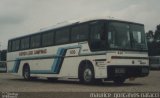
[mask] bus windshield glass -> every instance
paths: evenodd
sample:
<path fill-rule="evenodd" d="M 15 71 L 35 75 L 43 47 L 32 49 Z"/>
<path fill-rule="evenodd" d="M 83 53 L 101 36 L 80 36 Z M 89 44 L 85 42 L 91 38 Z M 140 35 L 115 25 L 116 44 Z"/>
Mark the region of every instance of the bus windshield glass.
<path fill-rule="evenodd" d="M 131 24 L 123 22 L 111 22 L 109 23 L 108 32 L 108 40 L 109 48 L 112 49 L 121 49 L 125 50 L 123 49 L 130 50 L 147 50 L 145 38 L 144 27 L 143 25 L 133 24 Z"/>

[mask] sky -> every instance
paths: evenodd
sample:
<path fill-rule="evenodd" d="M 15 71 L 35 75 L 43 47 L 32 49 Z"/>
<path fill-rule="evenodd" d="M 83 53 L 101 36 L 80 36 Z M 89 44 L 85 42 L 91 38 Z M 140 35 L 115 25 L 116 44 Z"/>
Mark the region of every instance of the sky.
<path fill-rule="evenodd" d="M 91 17 L 113 17 L 117 19 L 135 22 L 142 23 L 146 26 L 145 27 L 146 32 L 149 30 L 155 30 L 157 25 L 160 24 L 160 11 L 159 13 L 160 8 L 159 3 L 160 5 L 160 0 L 0 0 L 0 50 L 3 49 L 7 49 L 7 44 L 9 39 L 33 33 L 38 31 L 41 29 L 52 26 L 58 23 L 65 21 L 81 19 Z"/>

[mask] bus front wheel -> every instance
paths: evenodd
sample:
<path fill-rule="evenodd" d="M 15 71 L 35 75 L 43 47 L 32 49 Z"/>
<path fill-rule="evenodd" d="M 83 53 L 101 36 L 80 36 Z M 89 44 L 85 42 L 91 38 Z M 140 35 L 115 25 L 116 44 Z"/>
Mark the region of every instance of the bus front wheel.
<path fill-rule="evenodd" d="M 87 84 L 92 83 L 93 83 L 94 79 L 95 81 L 94 76 L 94 71 L 92 66 L 86 66 L 82 68 L 81 67 L 80 74 L 80 78 L 79 76 L 80 82 Z"/>

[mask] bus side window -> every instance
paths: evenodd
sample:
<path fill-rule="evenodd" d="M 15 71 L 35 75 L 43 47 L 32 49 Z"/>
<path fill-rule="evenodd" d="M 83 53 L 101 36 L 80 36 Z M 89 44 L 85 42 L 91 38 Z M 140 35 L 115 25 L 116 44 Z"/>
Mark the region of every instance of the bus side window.
<path fill-rule="evenodd" d="M 104 27 L 104 22 L 95 22 L 91 24 L 91 28 L 90 37 L 91 38 L 90 42 L 91 50 L 103 50 L 105 48 L 106 40 L 105 41 L 106 37 Z"/>
<path fill-rule="evenodd" d="M 69 38 L 70 32 L 69 28 L 63 28 L 61 29 L 56 31 L 55 44 L 58 44 L 56 45 L 61 44 L 68 43 L 69 42 Z"/>
<path fill-rule="evenodd" d="M 74 42 L 82 41 L 87 40 L 88 36 L 89 30 L 88 24 L 82 24 L 80 25 L 79 25 L 72 27 L 71 34 L 71 41 Z"/>
<path fill-rule="evenodd" d="M 40 42 L 41 38 L 40 34 L 37 35 L 35 35 L 31 36 L 31 46 L 29 47 L 33 48 L 37 48 L 40 47 L 41 41 Z"/>
<path fill-rule="evenodd" d="M 20 40 L 16 39 L 18 40 L 13 40 L 12 45 L 12 51 L 16 51 L 20 49 Z"/>
<path fill-rule="evenodd" d="M 11 52 L 12 50 L 12 43 L 11 39 L 8 43 L 8 52 Z"/>
<path fill-rule="evenodd" d="M 29 47 L 29 37 L 24 37 L 26 38 L 21 39 L 21 46 L 20 44 L 21 48 L 22 49 L 28 49 Z"/>
<path fill-rule="evenodd" d="M 54 41 L 54 31 L 52 31 L 48 32 L 46 34 L 46 32 L 42 34 L 42 46 L 48 46 L 53 45 Z"/>

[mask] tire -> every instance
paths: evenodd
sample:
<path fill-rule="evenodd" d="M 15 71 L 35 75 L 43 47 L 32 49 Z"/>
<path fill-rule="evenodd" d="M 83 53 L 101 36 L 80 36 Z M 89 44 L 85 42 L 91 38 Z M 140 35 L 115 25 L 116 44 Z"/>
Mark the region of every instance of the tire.
<path fill-rule="evenodd" d="M 86 66 L 82 68 L 81 67 L 80 74 L 79 78 L 81 83 L 88 84 L 93 84 L 95 81 L 94 75 L 94 71 L 92 66 Z"/>
<path fill-rule="evenodd" d="M 47 77 L 48 81 L 57 81 L 58 79 L 59 78 L 54 78 L 48 77 L 48 79 Z"/>
<path fill-rule="evenodd" d="M 121 85 L 125 82 L 125 78 L 121 77 L 117 77 L 113 79 L 113 80 L 116 85 Z"/>
<path fill-rule="evenodd" d="M 30 73 L 30 68 L 27 64 L 27 66 L 24 66 L 23 71 L 23 76 L 25 80 L 31 80 Z"/>

